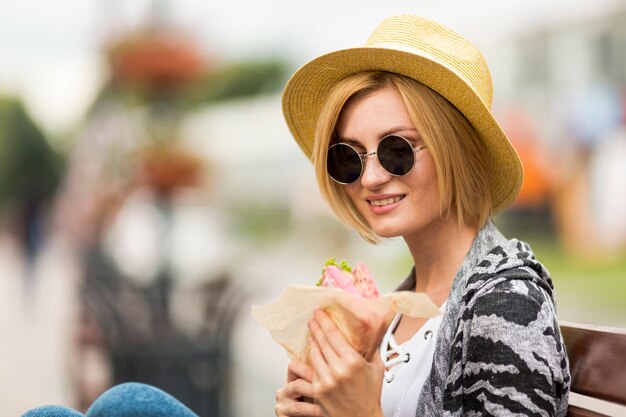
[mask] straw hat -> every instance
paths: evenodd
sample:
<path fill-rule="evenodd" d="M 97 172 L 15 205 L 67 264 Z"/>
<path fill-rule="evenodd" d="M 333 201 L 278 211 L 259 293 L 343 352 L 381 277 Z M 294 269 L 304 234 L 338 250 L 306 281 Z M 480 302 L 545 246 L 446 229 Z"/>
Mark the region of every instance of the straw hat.
<path fill-rule="evenodd" d="M 283 112 L 292 134 L 306 155 L 311 159 L 316 125 L 321 108 L 330 89 L 343 78 L 352 74 L 367 71 L 385 71 L 399 74 L 415 79 L 443 96 L 465 116 L 485 143 L 490 163 L 490 183 L 494 213 L 503 210 L 514 200 L 520 190 L 523 176 L 522 165 L 516 152 L 490 111 L 492 100 L 492 82 L 488 67 L 480 51 L 466 39 L 449 29 L 429 19 L 411 15 L 402 15 L 386 19 L 375 30 L 364 47 L 345 49 L 325 54 L 307 63 L 294 74 L 285 88 L 283 96 Z"/>

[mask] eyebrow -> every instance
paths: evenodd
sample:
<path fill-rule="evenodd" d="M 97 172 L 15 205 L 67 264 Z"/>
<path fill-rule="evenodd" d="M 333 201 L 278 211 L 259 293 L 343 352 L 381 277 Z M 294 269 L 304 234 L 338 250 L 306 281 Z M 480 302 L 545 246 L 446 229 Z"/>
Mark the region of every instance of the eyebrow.
<path fill-rule="evenodd" d="M 412 127 L 401 126 L 397 126 L 389 129 L 381 133 L 378 137 L 379 140 L 386 136 L 400 132 L 406 132 L 410 131 L 412 132 L 419 133 L 416 128 Z"/>
<path fill-rule="evenodd" d="M 380 140 L 386 136 L 393 134 L 397 134 L 399 132 L 414 132 L 420 134 L 416 128 L 403 126 L 397 126 L 386 130 L 382 132 L 376 137 Z M 353 138 L 348 137 L 344 137 L 337 135 L 336 139 L 342 143 L 346 143 L 352 145 L 357 145 L 361 146 L 361 143 L 357 140 Z"/>

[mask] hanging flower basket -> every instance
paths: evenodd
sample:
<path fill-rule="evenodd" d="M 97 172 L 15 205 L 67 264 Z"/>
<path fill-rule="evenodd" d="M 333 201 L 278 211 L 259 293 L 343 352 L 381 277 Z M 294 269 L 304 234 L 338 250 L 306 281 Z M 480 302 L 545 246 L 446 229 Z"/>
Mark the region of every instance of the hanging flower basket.
<path fill-rule="evenodd" d="M 127 86 L 144 88 L 150 91 L 169 91 L 178 89 L 191 81 L 196 80 L 204 70 L 204 61 L 199 52 L 188 40 L 170 34 L 154 32 L 149 32 L 125 38 L 113 44 L 108 50 L 108 58 L 114 82 Z"/>
<path fill-rule="evenodd" d="M 139 182 L 152 187 L 162 192 L 166 193 L 180 187 L 191 187 L 200 185 L 204 164 L 203 160 L 186 149 L 174 144 L 168 144 L 166 145 L 155 145 L 142 149 L 138 155 Z"/>

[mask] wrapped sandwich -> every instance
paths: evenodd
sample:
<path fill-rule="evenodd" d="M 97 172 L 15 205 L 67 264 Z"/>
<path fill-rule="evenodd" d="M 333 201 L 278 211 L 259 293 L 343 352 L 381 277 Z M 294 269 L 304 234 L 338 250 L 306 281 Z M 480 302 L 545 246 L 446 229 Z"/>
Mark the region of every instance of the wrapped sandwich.
<path fill-rule="evenodd" d="M 433 317 L 440 313 L 437 307 L 426 294 L 409 291 L 394 292 L 381 296 L 374 280 L 364 264 L 358 262 L 355 268 L 350 267 L 344 260 L 339 263 L 332 257 L 325 265 L 321 277 L 315 286 L 303 286 L 291 285 L 274 301 L 268 304 L 252 307 L 252 313 L 255 319 L 270 332 L 273 339 L 287 350 L 289 356 L 308 363 L 308 344 L 309 330 L 306 324 L 316 309 L 322 309 L 327 313 L 354 348 L 367 358 L 375 351 L 377 340 L 376 335 L 371 335 L 364 331 L 364 323 L 354 315 L 350 306 L 356 303 L 360 303 L 374 312 L 390 320 L 395 312 L 417 317 Z"/>
<path fill-rule="evenodd" d="M 372 300 L 380 297 L 380 293 L 376 284 L 365 265 L 359 262 L 353 270 L 344 259 L 339 265 L 333 257 L 326 262 L 325 267 L 322 271 L 322 276 L 316 286 L 323 287 L 338 288 L 366 299 Z"/>

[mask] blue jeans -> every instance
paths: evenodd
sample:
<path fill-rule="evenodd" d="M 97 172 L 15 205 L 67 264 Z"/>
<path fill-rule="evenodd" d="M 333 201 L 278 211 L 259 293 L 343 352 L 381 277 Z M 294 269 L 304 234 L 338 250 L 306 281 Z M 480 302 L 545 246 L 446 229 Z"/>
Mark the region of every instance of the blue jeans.
<path fill-rule="evenodd" d="M 92 405 L 87 412 L 86 417 L 198 417 L 198 416 L 172 396 L 157 388 L 148 385 L 137 383 L 124 383 L 110 389 L 101 395 Z M 85 417 L 83 414 L 69 408 L 57 406 L 44 406 L 26 412 L 22 417 Z"/>

